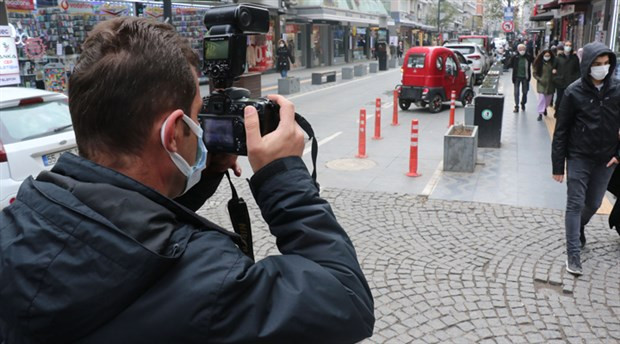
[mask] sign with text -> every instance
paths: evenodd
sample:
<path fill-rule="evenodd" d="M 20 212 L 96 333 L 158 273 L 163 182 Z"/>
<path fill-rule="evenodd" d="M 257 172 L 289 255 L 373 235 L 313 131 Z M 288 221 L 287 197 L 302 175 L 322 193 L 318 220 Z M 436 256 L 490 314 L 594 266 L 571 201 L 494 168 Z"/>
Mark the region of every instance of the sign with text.
<path fill-rule="evenodd" d="M 3 34 L 0 38 L 0 86 L 20 84 L 19 64 L 16 46 L 13 37 L 10 36 L 10 30 L 8 26 L 1 26 L 0 30 Z"/>
<path fill-rule="evenodd" d="M 35 8 L 34 4 L 34 0 L 6 0 L 6 8 L 10 10 L 34 10 Z"/>
<path fill-rule="evenodd" d="M 514 19 L 514 15 L 513 8 L 510 6 L 508 6 L 504 8 L 504 20 L 507 21 L 511 21 Z"/>

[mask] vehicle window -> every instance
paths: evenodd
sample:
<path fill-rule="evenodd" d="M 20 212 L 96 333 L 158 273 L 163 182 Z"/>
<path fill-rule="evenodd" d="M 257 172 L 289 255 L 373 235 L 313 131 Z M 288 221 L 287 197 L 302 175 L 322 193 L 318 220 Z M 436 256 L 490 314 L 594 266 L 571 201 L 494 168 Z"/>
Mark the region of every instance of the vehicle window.
<path fill-rule="evenodd" d="M 437 69 L 441 71 L 442 69 L 443 71 L 443 58 L 441 57 L 437 57 L 436 64 Z"/>
<path fill-rule="evenodd" d="M 2 134 L 2 143 L 7 144 L 20 141 L 26 138 L 35 136 L 39 137 L 57 134 L 53 130 L 64 127 L 72 123 L 68 105 L 66 101 L 54 101 L 3 109 L 0 113 L 0 131 Z"/>
<path fill-rule="evenodd" d="M 460 64 L 466 64 L 466 61 L 463 55 L 455 55 L 457 56 L 457 60 L 458 60 Z"/>
<path fill-rule="evenodd" d="M 484 46 L 484 39 L 482 38 L 464 38 L 460 41 L 468 43 L 473 43 L 477 44 L 481 46 Z"/>
<path fill-rule="evenodd" d="M 424 68 L 425 54 L 413 54 L 411 55 L 410 55 L 407 63 L 407 67 L 410 68 Z"/>
<path fill-rule="evenodd" d="M 455 46 L 451 47 L 448 47 L 451 49 L 459 52 L 465 55 L 467 55 L 471 54 L 475 52 L 475 48 L 472 46 Z"/>
<path fill-rule="evenodd" d="M 446 72 L 447 74 L 451 72 L 449 71 L 456 72 L 457 70 L 457 66 L 455 61 L 452 57 L 448 57 L 446 60 L 445 64 L 446 66 Z"/>

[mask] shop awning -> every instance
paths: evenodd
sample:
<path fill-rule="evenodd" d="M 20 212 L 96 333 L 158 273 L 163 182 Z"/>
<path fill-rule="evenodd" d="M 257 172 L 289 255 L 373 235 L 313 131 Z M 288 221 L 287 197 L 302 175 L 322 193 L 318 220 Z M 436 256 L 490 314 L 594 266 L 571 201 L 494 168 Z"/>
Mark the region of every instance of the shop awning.
<path fill-rule="evenodd" d="M 543 13 L 540 13 L 534 16 L 530 16 L 529 21 L 548 21 L 554 18 L 554 17 L 553 13 L 547 12 Z"/>
<path fill-rule="evenodd" d="M 559 5 L 574 4 L 585 3 L 589 3 L 592 1 L 590 0 L 559 0 Z"/>
<path fill-rule="evenodd" d="M 295 17 L 301 17 L 306 18 L 315 22 L 320 21 L 324 21 L 346 23 L 350 23 L 351 25 L 368 26 L 378 26 L 382 24 L 379 16 L 375 15 L 333 8 L 317 7 L 304 7 L 296 9 Z"/>
<path fill-rule="evenodd" d="M 552 9 L 556 9 L 560 8 L 559 2 L 558 0 L 554 0 L 550 2 L 542 5 L 542 8 L 547 10 Z"/>

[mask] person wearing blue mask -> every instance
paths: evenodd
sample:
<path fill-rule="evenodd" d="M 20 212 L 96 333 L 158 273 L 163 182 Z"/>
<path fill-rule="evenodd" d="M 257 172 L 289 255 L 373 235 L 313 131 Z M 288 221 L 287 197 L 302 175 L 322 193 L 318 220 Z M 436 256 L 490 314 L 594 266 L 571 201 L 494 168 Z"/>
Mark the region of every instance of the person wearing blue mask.
<path fill-rule="evenodd" d="M 0 212 L 0 330 L 6 343 L 289 343 L 356 342 L 372 335 L 374 323 L 373 298 L 350 239 L 338 222 L 329 204 L 321 196 L 301 157 L 304 149 L 304 134 L 295 121 L 295 105 L 278 95 L 268 97 L 280 106 L 280 123 L 274 131 L 261 137 L 257 109 L 245 107 L 245 124 L 248 159 L 253 172 L 249 186 L 282 254 L 255 261 L 243 251 L 241 237 L 196 214 L 229 168 L 241 175 L 235 156 L 206 151 L 198 118 L 202 103 L 198 81 L 198 58 L 188 42 L 171 25 L 144 18 L 122 17 L 101 22 L 89 34 L 69 83 L 69 106 L 80 156 L 64 153 L 53 168 L 23 182 L 15 202 Z"/>
<path fill-rule="evenodd" d="M 566 270 L 573 275 L 581 275 L 583 271 L 581 260 L 581 250 L 586 244 L 585 227 L 600 206 L 610 179 L 620 158 L 619 143 L 620 119 L 620 82 L 612 76 L 617 65 L 616 56 L 608 47 L 601 43 L 595 42 L 584 46 L 580 68 L 581 78 L 569 85 L 566 89 L 559 108 L 552 144 L 552 176 L 555 181 L 563 183 L 566 173 L 567 189 L 567 199 L 565 217 L 565 228 L 567 252 Z"/>

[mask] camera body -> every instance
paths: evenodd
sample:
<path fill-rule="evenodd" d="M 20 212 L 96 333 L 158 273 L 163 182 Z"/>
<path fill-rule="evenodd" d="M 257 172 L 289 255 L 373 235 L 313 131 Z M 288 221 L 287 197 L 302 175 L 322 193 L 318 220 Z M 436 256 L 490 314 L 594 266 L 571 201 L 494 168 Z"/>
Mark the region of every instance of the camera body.
<path fill-rule="evenodd" d="M 279 106 L 265 98 L 251 99 L 249 91 L 241 88 L 232 88 L 233 81 L 243 74 L 246 68 L 246 55 L 247 35 L 266 33 L 269 28 L 269 13 L 267 9 L 249 4 L 235 5 L 210 8 L 204 16 L 204 23 L 209 31 L 203 40 L 204 56 L 203 70 L 209 77 L 215 90 L 211 92 L 210 96 L 203 98 L 203 106 L 199 116 L 204 133 L 203 138 L 205 145 L 209 151 L 229 153 L 239 155 L 247 155 L 246 140 L 244 122 L 244 110 L 246 106 L 254 106 L 257 110 L 259 117 L 261 135 L 265 135 L 276 129 L 279 122 Z"/>
<path fill-rule="evenodd" d="M 265 98 L 251 99 L 246 89 L 238 88 L 228 88 L 225 93 L 215 93 L 208 97 L 203 98 L 203 106 L 199 118 L 203 132 L 203 139 L 208 151 L 229 153 L 239 155 L 247 155 L 246 136 L 244 121 L 244 111 L 246 106 L 254 106 L 258 112 L 260 132 L 263 136 L 275 130 L 279 123 L 279 106 Z"/>

